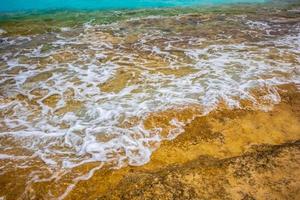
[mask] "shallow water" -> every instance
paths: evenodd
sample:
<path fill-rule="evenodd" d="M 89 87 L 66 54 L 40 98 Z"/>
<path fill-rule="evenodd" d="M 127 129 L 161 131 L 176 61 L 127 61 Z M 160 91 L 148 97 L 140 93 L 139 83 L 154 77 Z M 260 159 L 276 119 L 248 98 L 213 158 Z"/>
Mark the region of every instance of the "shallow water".
<path fill-rule="evenodd" d="M 87 15 L 83 12 L 56 12 L 44 15 L 26 17 L 1 21 L 0 72 L 0 160 L 9 161 L 1 164 L 1 174 L 5 175 L 13 167 L 27 169 L 24 193 L 34 190 L 31 185 L 38 182 L 46 182 L 54 179 L 59 182 L 60 178 L 67 176 L 66 185 L 88 179 L 96 171 L 103 167 L 118 168 L 130 165 L 136 166 L 145 164 L 150 161 L 150 156 L 162 141 L 173 139 L 184 132 L 184 127 L 195 118 L 220 108 L 268 111 L 281 100 L 277 86 L 284 84 L 300 84 L 300 32 L 299 13 L 292 7 L 281 8 L 266 5 L 259 8 L 255 6 L 217 7 L 206 11 L 188 8 L 155 11 L 151 10 L 107 12 L 97 12 Z M 66 191 L 57 191 L 49 196 L 62 198 L 73 188 L 69 186 Z M 104 15 L 108 17 L 122 16 L 111 23 L 99 23 Z M 94 169 L 75 170 L 87 163 L 95 165 Z M 66 24 L 64 19 L 72 20 L 79 19 L 75 24 Z M 169 13 L 162 16 L 158 13 Z"/>
<path fill-rule="evenodd" d="M 88 9 L 124 9 L 147 8 L 151 7 L 153 8 L 179 6 L 188 6 L 211 5 L 223 4 L 238 3 L 260 3 L 267 2 L 267 0 L 125 0 L 121 1 L 117 0 L 67 0 L 63 1 L 57 0 L 30 0 L 26 1 L 20 0 L 13 0 L 1 2 L 0 12 L 10 12 L 32 10 L 40 10 L 63 9 L 75 9 L 79 10 Z"/>

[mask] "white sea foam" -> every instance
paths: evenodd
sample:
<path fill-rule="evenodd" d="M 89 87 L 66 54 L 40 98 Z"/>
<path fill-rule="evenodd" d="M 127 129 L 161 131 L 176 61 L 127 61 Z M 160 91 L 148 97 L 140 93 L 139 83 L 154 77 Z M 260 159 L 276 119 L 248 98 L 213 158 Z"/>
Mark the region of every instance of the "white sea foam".
<path fill-rule="evenodd" d="M 249 20 L 245 23 L 252 29 L 258 30 L 257 29 L 263 30 L 270 29 L 271 27 L 267 22 L 259 21 L 253 21 Z"/>
<path fill-rule="evenodd" d="M 299 73 L 299 57 L 296 57 L 298 63 L 287 62 L 268 58 L 268 54 L 272 47 L 277 47 L 279 56 L 288 53 L 298 56 L 300 52 L 300 37 L 299 33 L 271 39 L 256 43 L 225 44 L 219 43 L 204 45 L 207 41 L 203 38 L 174 36 L 167 38 L 159 31 L 148 32 L 141 35 L 138 41 L 133 44 L 129 50 L 121 40 L 117 46 L 113 40 L 118 38 L 109 38 L 102 29 L 114 29 L 114 25 L 102 27 L 93 26 L 88 22 L 83 33 L 75 37 L 69 37 L 58 34 L 56 40 L 49 43 L 54 47 L 44 52 L 42 44 L 28 49 L 22 49 L 13 55 L 7 54 L 1 55 L 9 70 L 19 66 L 29 69 L 12 76 L 15 82 L 13 91 L 9 90 L 4 90 L 2 99 L 10 97 L 17 93 L 21 93 L 31 100 L 36 98 L 31 92 L 37 89 L 42 89 L 48 92 L 36 104 L 30 105 L 24 100 L 13 99 L 7 103 L 0 101 L 0 111 L 13 110 L 13 114 L 4 117 L 0 122 L 13 131 L 3 131 L 0 136 L 14 138 L 21 147 L 36 152 L 37 156 L 50 166 L 66 168 L 72 168 L 85 163 L 97 161 L 104 163 L 114 163 L 117 168 L 127 164 L 134 165 L 141 165 L 147 163 L 155 147 L 150 145 L 161 141 L 173 139 L 183 132 L 183 127 L 185 123 L 175 118 L 170 120 L 169 125 L 174 127 L 166 137 L 161 135 L 162 127 L 157 127 L 152 130 L 145 129 L 143 121 L 152 113 L 189 105 L 202 105 L 206 114 L 215 108 L 222 100 L 231 108 L 241 107 L 240 100 L 245 99 L 250 100 L 259 109 L 268 109 L 281 100 L 276 88 L 277 85 L 288 83 L 300 84 Z M 134 71 L 137 75 L 133 83 L 129 83 L 123 88 L 116 92 L 103 90 L 98 86 L 117 76 L 119 70 L 128 71 Z M 152 67 L 148 57 L 143 57 L 142 53 L 168 63 L 167 69 L 179 70 L 186 66 L 195 71 L 179 76 L 160 72 L 164 67 Z M 67 105 L 69 98 L 65 93 L 72 88 L 74 92 L 73 101 L 81 101 L 84 106 L 74 111 L 57 114 L 59 110 Z M 28 78 L 43 72 L 53 72 L 48 79 L 34 83 L 26 82 Z M 54 94 L 62 96 L 55 107 L 44 105 L 44 100 Z M 7 41 L 15 41 L 6 45 L 20 45 L 35 39 L 29 38 L 16 38 L 12 40 Z M 258 99 L 252 94 L 250 90 L 264 88 L 266 94 Z M 253 28 L 268 28 L 268 24 L 257 22 L 247 24 Z M 135 117 L 139 119 L 137 123 L 125 128 L 121 125 Z M 70 57 L 64 58 L 64 53 L 71 53 Z M 181 57 L 172 52 L 183 52 Z M 9 159 L 9 157 L 0 155 L 0 159 Z M 190 45 L 184 47 L 180 46 L 182 42 Z M 24 56 L 29 59 L 29 63 L 24 62 Z M 69 126 L 61 127 L 62 122 Z M 155 43 L 164 39 L 164 43 Z M 12 77 L 4 77 L 6 81 Z M 65 196 L 73 186 L 69 187 Z"/>
<path fill-rule="evenodd" d="M 72 28 L 68 27 L 62 27 L 59 29 L 63 32 L 68 32 L 72 30 Z"/>
<path fill-rule="evenodd" d="M 19 156 L 4 154 L 0 154 L 0 160 L 5 160 L 10 159 L 15 160 L 19 160 L 28 158 L 28 156 Z"/>
<path fill-rule="evenodd" d="M 0 35 L 5 34 L 8 32 L 3 29 L 0 29 Z"/>

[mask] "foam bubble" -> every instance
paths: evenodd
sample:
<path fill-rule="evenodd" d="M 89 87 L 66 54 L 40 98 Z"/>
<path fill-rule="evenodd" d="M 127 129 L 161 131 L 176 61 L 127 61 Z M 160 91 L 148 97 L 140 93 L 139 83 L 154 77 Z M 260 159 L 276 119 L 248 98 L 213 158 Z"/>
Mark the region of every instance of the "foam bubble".
<path fill-rule="evenodd" d="M 72 30 L 70 27 L 62 27 L 59 29 L 63 32 L 68 32 Z"/>
<path fill-rule="evenodd" d="M 5 29 L 0 29 L 0 35 L 6 34 L 8 32 L 4 30 Z"/>
<path fill-rule="evenodd" d="M 28 156 L 19 156 L 4 154 L 0 154 L 0 160 L 12 159 L 13 160 L 19 160 L 28 158 Z"/>

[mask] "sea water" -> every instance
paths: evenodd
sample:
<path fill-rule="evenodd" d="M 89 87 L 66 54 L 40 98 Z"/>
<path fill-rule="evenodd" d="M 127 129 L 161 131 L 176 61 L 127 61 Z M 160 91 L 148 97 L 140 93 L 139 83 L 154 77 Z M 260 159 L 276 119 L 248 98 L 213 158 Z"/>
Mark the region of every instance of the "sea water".
<path fill-rule="evenodd" d="M 20 0 L 12 0 L 10 1 L 1 1 L 0 12 L 7 12 L 35 10 L 42 10 L 65 9 L 75 9 L 79 10 L 90 9 L 124 9 L 147 8 L 169 7 L 174 6 L 183 6 L 216 5 L 220 4 L 241 3 L 262 3 L 268 0 L 63 0 L 65 1 L 57 0 L 26 0 L 28 1 Z"/>
<path fill-rule="evenodd" d="M 58 181 L 65 175 L 70 176 L 66 184 L 67 189 L 55 196 L 65 196 L 79 180 L 86 180 L 93 175 L 95 170 L 101 170 L 103 166 L 115 169 L 129 165 L 137 166 L 145 164 L 150 161 L 152 152 L 157 149 L 162 141 L 171 140 L 184 133 L 184 126 L 196 117 L 207 114 L 219 108 L 257 110 L 268 111 L 275 104 L 281 101 L 277 88 L 283 84 L 299 84 L 300 42 L 300 24 L 291 8 L 282 10 L 264 5 L 260 7 L 247 5 L 229 6 L 218 9 L 212 8 L 204 9 L 177 8 L 186 5 L 246 2 L 242 1 L 117 1 L 62 1 L 9 1 L 1 4 L 1 11 L 13 11 L 63 9 L 58 11 L 16 18 L 13 14 L 0 21 L 0 167 L 3 176 L 13 168 L 25 169 L 24 184 L 19 190 L 40 192 L 30 187 L 34 184 L 54 181 L 57 185 L 65 183 Z M 81 9 L 136 8 L 145 8 L 151 7 L 176 6 L 173 8 L 111 11 L 81 11 Z M 88 172 L 79 170 L 73 173 L 73 169 L 96 163 L 96 167 Z M 64 11 L 64 8 L 73 9 L 80 9 L 80 11 Z M 101 20 L 117 18 L 111 22 Z M 8 178 L 10 183 L 15 184 L 13 179 Z"/>

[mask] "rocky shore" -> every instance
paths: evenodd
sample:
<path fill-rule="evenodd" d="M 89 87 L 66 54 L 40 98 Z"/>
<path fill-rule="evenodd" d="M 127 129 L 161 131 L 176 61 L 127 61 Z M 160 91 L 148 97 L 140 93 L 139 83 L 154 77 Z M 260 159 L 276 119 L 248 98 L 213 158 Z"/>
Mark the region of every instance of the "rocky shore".
<path fill-rule="evenodd" d="M 104 170 L 96 172 L 90 180 L 79 182 L 76 187 L 66 199 L 82 198 L 93 199 L 126 199 L 130 200 L 159 199 L 242 199 L 246 200 L 259 199 L 299 199 L 300 179 L 299 181 L 300 172 L 299 168 L 300 160 L 300 95 L 295 85 L 286 85 L 281 87 L 282 102 L 275 106 L 273 110 L 268 112 L 245 110 L 219 110 L 206 116 L 197 118 L 185 127 L 185 133 L 179 136 L 175 140 L 164 142 L 154 154 L 147 165 L 139 167 L 128 167 L 117 170 Z"/>
<path fill-rule="evenodd" d="M 283 4 L 243 5 L 202 8 L 179 8 L 92 12 L 84 11 L 77 12 L 63 11 L 15 16 L 0 16 L 0 200 L 31 199 L 143 200 L 230 199 L 300 199 L 300 97 L 299 88 L 300 24 L 299 1 L 292 1 L 296 4 Z"/>

